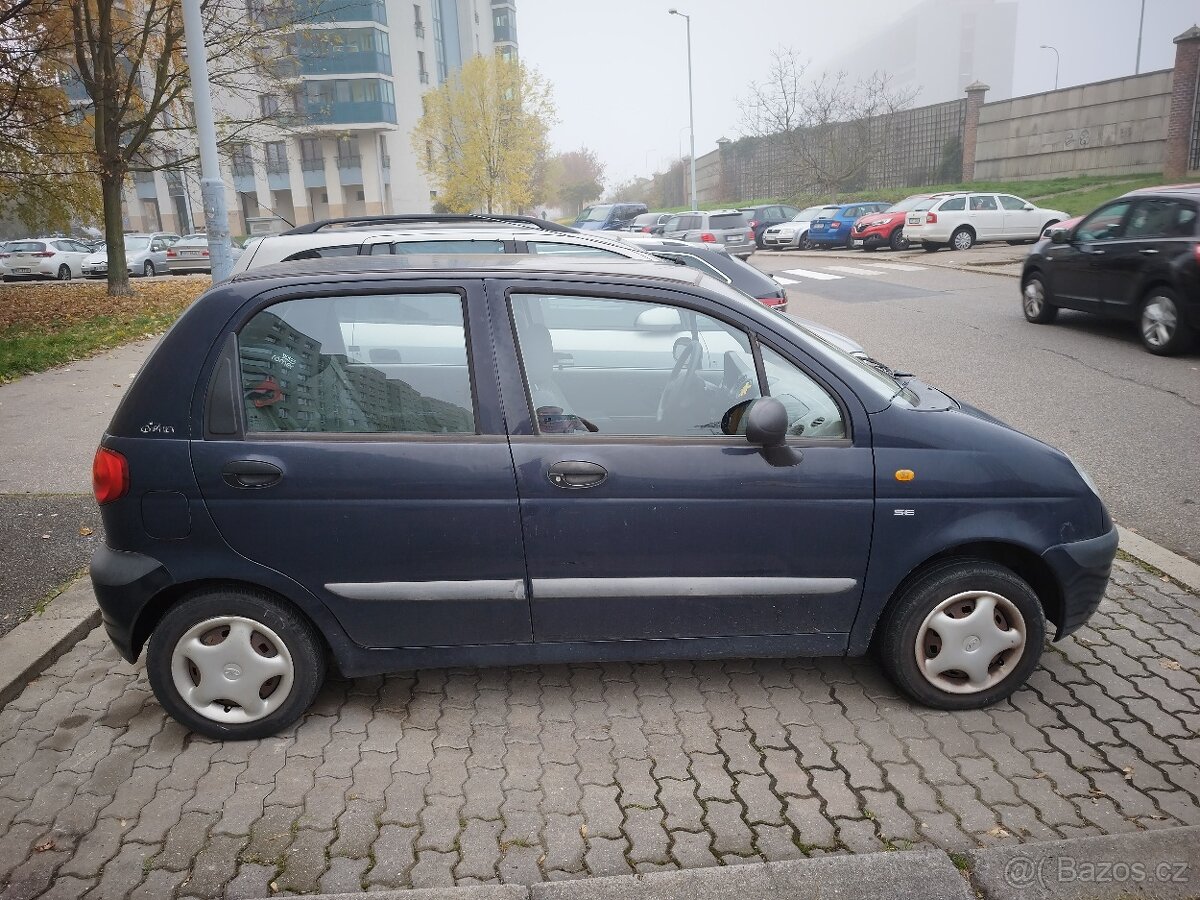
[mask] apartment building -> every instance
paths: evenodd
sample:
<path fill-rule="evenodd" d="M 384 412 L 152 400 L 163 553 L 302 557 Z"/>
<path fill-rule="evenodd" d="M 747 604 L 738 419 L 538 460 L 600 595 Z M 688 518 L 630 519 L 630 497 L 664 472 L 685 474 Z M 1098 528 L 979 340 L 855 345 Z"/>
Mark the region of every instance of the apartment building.
<path fill-rule="evenodd" d="M 294 109 L 297 124 L 290 127 L 259 127 L 254 139 L 230 145 L 222 155 L 222 175 L 226 185 L 231 232 L 236 235 L 262 234 L 328 217 L 430 211 L 437 196 L 419 169 L 408 138 L 422 111 L 422 94 L 445 81 L 472 54 L 494 52 L 510 57 L 517 53 L 515 0 L 338 0 L 322 4 L 284 35 L 282 51 L 269 88 L 258 97 L 261 115 Z M 204 226 L 197 165 L 188 165 L 137 174 L 125 194 L 125 226 L 130 229 L 188 232 Z M 251 22 L 256 18 L 255 0 L 246 0 Z"/>

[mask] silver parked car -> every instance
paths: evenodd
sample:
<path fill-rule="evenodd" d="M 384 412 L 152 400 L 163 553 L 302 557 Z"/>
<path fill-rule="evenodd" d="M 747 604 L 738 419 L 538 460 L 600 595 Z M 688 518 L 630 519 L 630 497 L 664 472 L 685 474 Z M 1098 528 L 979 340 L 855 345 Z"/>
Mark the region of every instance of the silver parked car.
<path fill-rule="evenodd" d="M 748 258 L 755 250 L 753 231 L 743 213 L 736 209 L 684 212 L 673 215 L 663 224 L 661 233 L 663 237 L 689 241 L 717 244 L 724 246 L 727 252 L 742 259 Z"/>
<path fill-rule="evenodd" d="M 768 227 L 763 234 L 763 244 L 766 249 L 774 250 L 787 249 L 810 250 L 812 246 L 808 236 L 809 225 L 813 219 L 828 215 L 840 208 L 838 204 L 825 204 L 807 208 L 799 213 L 791 221 Z"/>
<path fill-rule="evenodd" d="M 127 266 L 130 276 L 150 276 L 168 273 L 167 250 L 180 239 L 177 234 L 164 232 L 132 233 L 123 235 Z M 107 248 L 87 256 L 83 261 L 83 273 L 84 277 L 101 278 L 108 276 L 108 259 Z"/>
<path fill-rule="evenodd" d="M 185 236 L 167 250 L 166 256 L 167 270 L 172 274 L 211 273 L 211 262 L 207 236 L 202 233 L 193 233 Z M 235 265 L 242 255 L 242 246 L 235 240 L 231 240 L 231 255 Z"/>

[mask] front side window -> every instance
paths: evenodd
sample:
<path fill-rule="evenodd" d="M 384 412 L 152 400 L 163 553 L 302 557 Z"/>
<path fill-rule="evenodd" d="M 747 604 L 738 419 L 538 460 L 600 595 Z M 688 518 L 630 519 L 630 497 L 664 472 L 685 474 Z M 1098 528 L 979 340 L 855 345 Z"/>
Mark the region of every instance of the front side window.
<path fill-rule="evenodd" d="M 1026 204 L 1024 200 L 1011 195 L 999 195 L 998 198 L 1002 207 L 1008 211 L 1024 211 Z"/>
<path fill-rule="evenodd" d="M 761 396 L 749 336 L 743 331 L 706 315 L 676 307 L 625 299 L 531 294 L 512 296 L 512 311 L 530 399 L 539 433 L 696 437 L 721 436 L 724 413 L 743 401 Z"/>
<path fill-rule="evenodd" d="M 462 297 L 453 293 L 296 299 L 277 303 L 257 313 L 239 332 L 238 345 L 247 432 L 474 434 L 475 426 Z"/>
<path fill-rule="evenodd" d="M 1125 200 L 1112 203 L 1094 212 L 1081 221 L 1074 232 L 1074 239 L 1082 241 L 1092 241 L 1115 240 L 1123 236 L 1123 228 L 1125 217 L 1131 205 L 1131 201 Z"/>

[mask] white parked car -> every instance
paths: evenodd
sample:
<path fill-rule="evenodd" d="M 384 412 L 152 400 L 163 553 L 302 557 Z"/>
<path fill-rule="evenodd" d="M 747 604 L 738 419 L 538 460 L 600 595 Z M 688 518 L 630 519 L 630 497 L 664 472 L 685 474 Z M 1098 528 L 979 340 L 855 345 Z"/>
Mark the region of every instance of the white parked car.
<path fill-rule="evenodd" d="M 1013 195 L 988 192 L 962 192 L 936 195 L 918 204 L 908 213 L 903 232 L 912 245 L 920 243 L 924 250 L 931 252 L 946 246 L 956 250 L 965 250 L 979 242 L 1004 240 L 1014 243 L 1036 240 L 1048 226 L 1069 218 L 1069 214 L 1060 210 L 1044 209 Z"/>
<path fill-rule="evenodd" d="M 90 252 L 89 248 L 80 242 L 67 238 L 40 238 L 8 242 L 0 254 L 0 273 L 5 281 L 21 279 L 47 278 L 65 281 L 82 274 L 82 263 Z"/>
<path fill-rule="evenodd" d="M 841 208 L 838 204 L 827 204 L 810 207 L 803 210 L 791 220 L 765 229 L 762 238 L 764 248 L 772 250 L 791 249 L 811 249 L 812 246 L 808 240 L 808 232 L 811 221 L 817 218 L 829 215 Z"/>
<path fill-rule="evenodd" d="M 124 235 L 124 243 L 128 273 L 134 276 L 150 276 L 168 273 L 167 250 L 180 239 L 178 234 L 162 232 L 153 233 L 132 233 Z M 108 276 L 108 259 L 107 248 L 88 255 L 83 262 L 83 273 L 84 277 L 101 278 Z"/>

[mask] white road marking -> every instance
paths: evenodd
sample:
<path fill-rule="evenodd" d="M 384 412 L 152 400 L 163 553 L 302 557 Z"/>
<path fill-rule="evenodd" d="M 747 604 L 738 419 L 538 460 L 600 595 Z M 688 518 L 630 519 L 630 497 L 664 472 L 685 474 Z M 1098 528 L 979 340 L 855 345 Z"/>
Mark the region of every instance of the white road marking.
<path fill-rule="evenodd" d="M 862 276 L 877 276 L 883 273 L 878 271 L 848 266 L 825 266 L 828 270 L 851 275 Z"/>
<path fill-rule="evenodd" d="M 876 268 L 897 271 L 924 271 L 927 267 L 896 263 L 868 263 L 866 264 Z"/>
<path fill-rule="evenodd" d="M 800 282 L 794 279 L 787 278 L 778 276 L 775 276 L 775 280 L 779 283 L 785 285 L 792 285 L 800 283 Z"/>
<path fill-rule="evenodd" d="M 843 278 L 845 276 L 803 269 L 792 269 L 790 270 L 785 270 L 788 275 L 794 275 L 803 278 L 808 278 L 816 280 L 835 280 Z"/>

